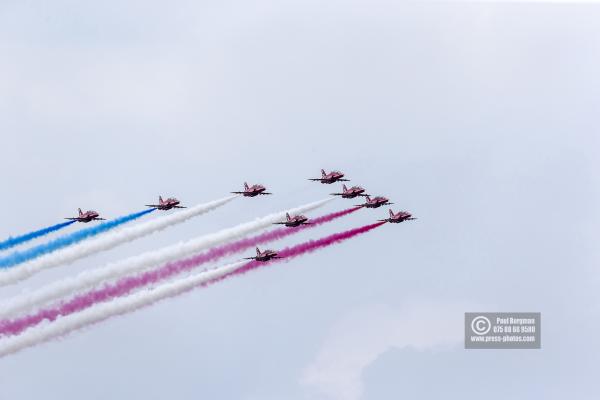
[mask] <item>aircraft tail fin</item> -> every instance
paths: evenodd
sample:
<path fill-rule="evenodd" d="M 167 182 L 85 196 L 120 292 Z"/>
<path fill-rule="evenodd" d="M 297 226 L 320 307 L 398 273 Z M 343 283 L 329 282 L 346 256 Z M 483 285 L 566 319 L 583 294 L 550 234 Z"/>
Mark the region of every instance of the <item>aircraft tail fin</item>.
<path fill-rule="evenodd" d="M 286 217 L 289 222 L 291 218 L 290 217 L 289 213 L 286 213 Z"/>
<path fill-rule="evenodd" d="M 84 215 L 83 214 L 82 210 L 80 209 L 82 208 L 78 208 L 79 217 L 80 216 Z"/>
<path fill-rule="evenodd" d="M 159 196 L 159 204 L 162 204 L 164 201 L 162 197 L 163 196 Z"/>
<path fill-rule="evenodd" d="M 346 186 L 347 185 L 343 184 L 343 192 L 347 192 L 348 191 Z"/>
<path fill-rule="evenodd" d="M 390 207 L 389 212 L 390 217 L 394 217 L 394 214 L 391 208 Z"/>
<path fill-rule="evenodd" d="M 326 173 L 324 169 L 321 169 L 322 177 L 325 177 Z"/>
<path fill-rule="evenodd" d="M 256 247 L 256 252 L 257 256 L 260 256 L 260 251 L 258 247 Z"/>
<path fill-rule="evenodd" d="M 369 195 L 365 195 L 367 196 L 365 197 L 367 201 L 367 202 L 371 200 L 370 196 Z"/>
<path fill-rule="evenodd" d="M 249 189 L 249 186 L 247 182 L 244 182 L 244 187 L 246 190 Z"/>

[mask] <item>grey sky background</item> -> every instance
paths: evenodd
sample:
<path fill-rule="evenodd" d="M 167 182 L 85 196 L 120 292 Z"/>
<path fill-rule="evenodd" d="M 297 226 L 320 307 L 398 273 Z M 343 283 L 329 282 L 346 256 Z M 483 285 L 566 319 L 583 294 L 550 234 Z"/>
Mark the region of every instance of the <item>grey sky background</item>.
<path fill-rule="evenodd" d="M 88 268 L 236 224 L 270 212 L 320 199 L 338 187 L 307 182 L 322 169 L 340 169 L 370 192 L 391 197 L 395 209 L 411 210 L 420 220 L 396 226 L 385 226 L 347 243 L 173 299 L 0 360 L 0 399 L 167 398 L 368 400 L 375 399 L 531 399 L 596 398 L 600 306 L 597 239 L 598 213 L 598 112 L 600 108 L 600 9 L 596 4 L 403 2 L 381 1 L 188 1 L 24 2 L 0 1 L 0 114 L 2 198 L 0 237 L 54 224 L 80 207 L 95 209 L 110 217 L 136 211 L 160 194 L 177 196 L 189 205 L 215 199 L 240 188 L 244 180 L 266 184 L 277 195 L 264 199 L 238 199 L 213 213 L 117 249 L 39 275 L 15 287 L 0 289 L 3 297 Z M 464 311 L 542 311 L 542 349 L 538 351 L 467 351 L 462 348 Z M 341 221 L 268 246 L 275 248 L 367 223 L 386 215 L 387 210 L 363 210 Z M 339 199 L 315 215 L 356 203 Z"/>

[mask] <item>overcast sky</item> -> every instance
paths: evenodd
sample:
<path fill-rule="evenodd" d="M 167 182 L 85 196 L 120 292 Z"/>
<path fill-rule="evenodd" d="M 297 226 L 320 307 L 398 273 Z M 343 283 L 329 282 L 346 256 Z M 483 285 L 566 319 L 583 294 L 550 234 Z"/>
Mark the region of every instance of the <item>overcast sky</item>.
<path fill-rule="evenodd" d="M 238 199 L 210 214 L 130 244 L 46 273 L 0 292 L 5 297 L 70 274 L 236 224 L 281 209 L 320 199 L 337 188 L 306 181 L 322 168 L 340 170 L 371 193 L 389 196 L 397 208 L 412 211 L 419 220 L 380 228 L 349 242 L 175 298 L 0 360 L 0 399 L 290 399 L 294 400 L 471 399 L 595 399 L 600 389 L 598 381 L 600 310 L 597 238 L 599 218 L 600 5 L 588 4 L 362 1 L 179 1 L 29 2 L 4 0 L 0 2 L 0 175 L 3 182 L 0 237 L 54 224 L 82 207 L 112 217 L 136 211 L 163 194 L 193 204 L 219 198 L 247 181 L 265 183 L 275 195 L 268 198 Z M 542 312 L 542 350 L 463 350 L 463 313 L 482 310 Z M 363 210 L 341 221 L 271 244 L 275 248 L 367 223 L 386 215 L 387 209 Z M 355 204 L 339 199 L 314 215 Z"/>

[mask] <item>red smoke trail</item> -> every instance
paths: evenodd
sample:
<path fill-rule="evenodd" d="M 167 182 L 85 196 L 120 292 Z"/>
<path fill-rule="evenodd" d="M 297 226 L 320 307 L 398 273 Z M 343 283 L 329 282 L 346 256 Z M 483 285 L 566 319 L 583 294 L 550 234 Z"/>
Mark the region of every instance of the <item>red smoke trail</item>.
<path fill-rule="evenodd" d="M 231 276 L 240 275 L 255 269 L 266 266 L 281 260 L 286 261 L 299 256 L 339 243 L 370 231 L 386 223 L 385 221 L 375 223 L 335 234 L 316 240 L 312 240 L 290 247 L 288 247 L 278 252 L 278 256 L 284 257 L 280 259 L 275 259 L 268 262 L 251 261 L 240 268 L 228 274 L 205 283 L 200 286 L 207 286 L 227 278 Z"/>
<path fill-rule="evenodd" d="M 311 224 L 292 228 L 280 228 L 258 235 L 213 248 L 204 253 L 182 260 L 171 262 L 157 269 L 122 278 L 114 283 L 107 284 L 98 289 L 94 289 L 76 296 L 55 306 L 39 310 L 34 313 L 8 320 L 0 320 L 0 335 L 14 335 L 45 320 L 54 321 L 57 317 L 68 315 L 85 309 L 97 303 L 128 294 L 134 290 L 169 278 L 182 272 L 190 270 L 210 261 L 214 261 L 225 256 L 242 251 L 260 244 L 283 238 L 305 229 L 323 224 L 352 213 L 360 209 L 359 206 L 332 213 L 310 220 Z"/>

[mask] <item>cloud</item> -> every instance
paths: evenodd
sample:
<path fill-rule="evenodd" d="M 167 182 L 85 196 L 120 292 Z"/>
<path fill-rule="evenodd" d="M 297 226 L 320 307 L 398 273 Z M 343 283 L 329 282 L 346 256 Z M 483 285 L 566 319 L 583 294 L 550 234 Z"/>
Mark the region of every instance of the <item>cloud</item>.
<path fill-rule="evenodd" d="M 313 389 L 329 398 L 337 400 L 358 400 L 363 392 L 362 371 L 390 349 L 411 347 L 417 350 L 442 349 L 457 346 L 463 339 L 463 314 L 468 307 L 460 304 L 454 304 L 423 302 L 410 302 L 397 309 L 384 304 L 367 305 L 352 311 L 334 323 L 314 361 L 306 367 L 301 378 L 301 383 L 309 389 Z"/>

